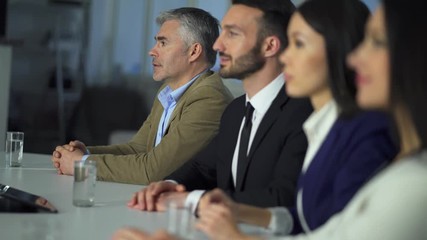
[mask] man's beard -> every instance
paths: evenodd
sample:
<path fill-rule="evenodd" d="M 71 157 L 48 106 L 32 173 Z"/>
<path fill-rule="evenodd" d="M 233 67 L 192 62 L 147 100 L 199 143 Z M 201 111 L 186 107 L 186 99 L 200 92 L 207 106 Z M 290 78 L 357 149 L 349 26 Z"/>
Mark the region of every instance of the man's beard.
<path fill-rule="evenodd" d="M 261 69 L 265 64 L 266 60 L 264 58 L 261 54 L 261 48 L 262 44 L 257 42 L 257 44 L 246 54 L 237 58 L 235 62 L 231 65 L 229 69 L 227 70 L 221 67 L 219 72 L 221 77 L 226 78 L 230 78 L 243 79 L 247 77 Z M 227 55 L 220 53 L 220 55 Z M 232 56 L 227 56 L 230 57 Z"/>

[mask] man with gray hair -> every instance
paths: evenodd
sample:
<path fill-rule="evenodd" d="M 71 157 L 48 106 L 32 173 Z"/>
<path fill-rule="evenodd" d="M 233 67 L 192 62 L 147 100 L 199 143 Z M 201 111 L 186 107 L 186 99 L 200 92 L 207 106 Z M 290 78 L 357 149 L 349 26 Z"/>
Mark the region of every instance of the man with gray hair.
<path fill-rule="evenodd" d="M 62 146 L 57 146 L 52 156 L 53 163 L 60 174 L 73 175 L 73 165 L 75 160 L 82 159 L 96 160 L 97 165 L 97 180 L 139 184 L 147 184 L 154 181 L 159 181 L 190 159 L 206 146 L 217 133 L 220 119 L 223 111 L 228 104 L 232 100 L 232 96 L 218 75 L 210 70 L 216 59 L 216 52 L 211 48 L 219 34 L 218 21 L 207 12 L 196 8 L 179 8 L 161 13 L 156 20 L 160 27 L 159 31 L 155 37 L 156 43 L 149 53 L 152 58 L 153 74 L 154 81 L 164 81 L 149 115 L 136 135 L 126 144 L 104 146 L 86 147 L 84 143 L 76 140 Z"/>

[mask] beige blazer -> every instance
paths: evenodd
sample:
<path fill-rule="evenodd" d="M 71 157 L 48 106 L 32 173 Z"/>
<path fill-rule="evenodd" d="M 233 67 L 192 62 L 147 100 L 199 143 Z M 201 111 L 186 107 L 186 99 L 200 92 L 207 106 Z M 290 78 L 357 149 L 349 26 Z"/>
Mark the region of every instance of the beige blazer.
<path fill-rule="evenodd" d="M 181 97 L 174 110 L 164 136 L 158 145 L 154 147 L 159 122 L 164 109 L 156 97 L 150 113 L 146 120 L 135 136 L 128 143 L 115 145 L 90 147 L 88 148 L 91 154 L 88 159 L 97 161 L 97 180 L 139 184 L 147 184 L 151 182 L 160 180 L 171 173 L 195 155 L 206 146 L 217 133 L 221 116 L 225 108 L 233 98 L 231 94 L 225 86 L 218 74 L 208 71 L 195 80 Z M 165 83 L 160 89 L 166 87 Z"/>

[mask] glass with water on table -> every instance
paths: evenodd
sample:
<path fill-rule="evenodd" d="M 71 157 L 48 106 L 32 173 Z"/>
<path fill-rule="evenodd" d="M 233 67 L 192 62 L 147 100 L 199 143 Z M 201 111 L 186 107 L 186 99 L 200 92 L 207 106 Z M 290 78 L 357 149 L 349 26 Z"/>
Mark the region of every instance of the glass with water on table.
<path fill-rule="evenodd" d="M 195 218 L 192 212 L 192 205 L 187 203 L 187 204 L 181 200 L 176 200 L 170 199 L 167 204 L 168 229 L 168 232 L 173 235 L 179 239 L 194 239 L 195 235 L 194 227 L 195 223 Z"/>
<path fill-rule="evenodd" d="M 21 167 L 22 165 L 23 153 L 24 137 L 24 133 L 22 132 L 7 132 L 6 135 L 5 153 L 6 161 L 6 167 Z"/>
<path fill-rule="evenodd" d="M 74 161 L 74 174 L 73 197 L 73 205 L 79 207 L 90 207 L 94 205 L 95 197 L 96 173 L 96 162 L 91 160 L 84 160 L 80 161 Z"/>

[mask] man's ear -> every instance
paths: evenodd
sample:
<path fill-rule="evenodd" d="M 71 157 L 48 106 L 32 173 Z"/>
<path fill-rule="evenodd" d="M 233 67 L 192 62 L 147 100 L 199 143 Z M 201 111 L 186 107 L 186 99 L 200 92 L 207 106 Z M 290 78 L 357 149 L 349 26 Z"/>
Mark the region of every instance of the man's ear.
<path fill-rule="evenodd" d="M 263 47 L 262 47 L 264 54 L 265 57 L 270 57 L 275 56 L 278 54 L 280 54 L 281 43 L 278 37 L 273 35 L 274 36 L 270 36 L 266 37 L 263 43 Z"/>
<path fill-rule="evenodd" d="M 203 53 L 203 49 L 200 43 L 195 43 L 190 46 L 188 51 L 189 55 L 189 62 L 193 62 L 197 60 L 202 54 Z"/>

